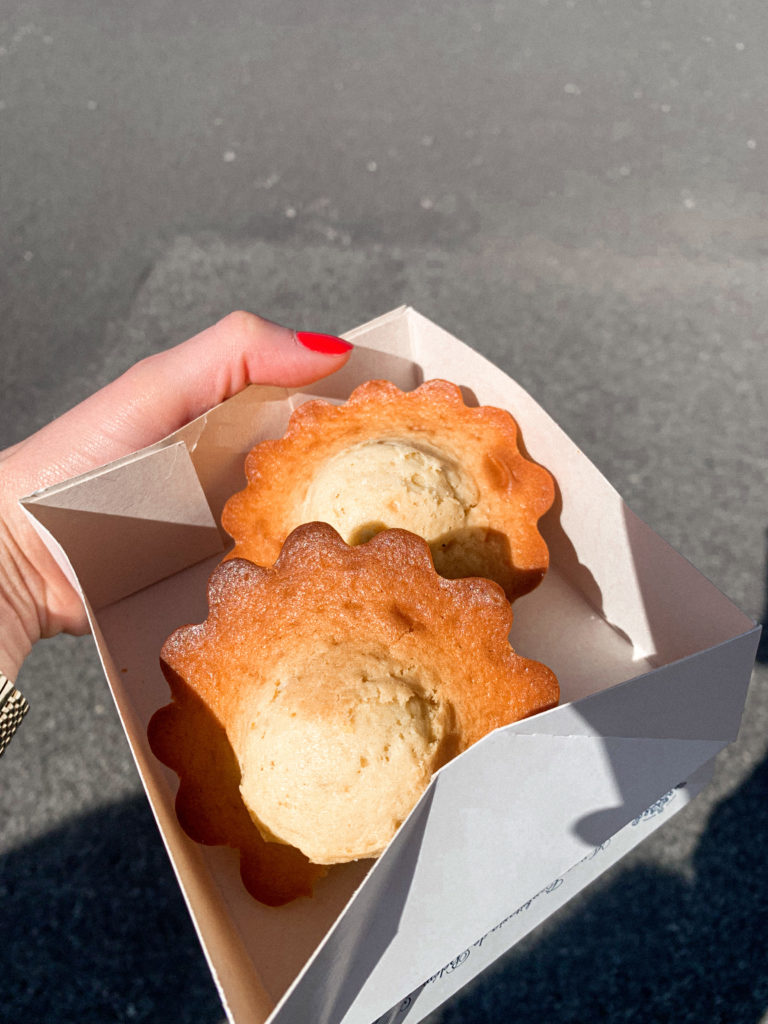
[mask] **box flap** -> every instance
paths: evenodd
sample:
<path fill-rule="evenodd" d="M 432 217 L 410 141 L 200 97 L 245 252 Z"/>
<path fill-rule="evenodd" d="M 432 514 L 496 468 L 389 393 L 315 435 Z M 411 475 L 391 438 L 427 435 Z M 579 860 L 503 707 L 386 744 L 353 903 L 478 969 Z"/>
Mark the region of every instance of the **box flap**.
<path fill-rule="evenodd" d="M 183 440 L 167 447 L 155 448 L 62 485 L 53 486 L 23 501 L 24 509 L 52 535 L 65 552 L 82 591 L 95 609 L 103 606 L 174 573 L 211 554 L 223 550 L 220 534 Z"/>
<path fill-rule="evenodd" d="M 687 783 L 667 792 L 606 842 L 594 848 L 565 873 L 554 878 L 545 886 L 516 907 L 500 909 L 500 918 L 494 926 L 464 946 L 457 946 L 452 957 L 408 994 L 400 996 L 392 1008 L 376 1019 L 376 1024 L 399 1024 L 403 1021 L 417 1021 L 440 1005 L 553 913 L 563 906 L 587 885 L 688 804 L 711 779 L 714 764 L 711 760 L 693 775 Z M 343 1019 L 342 1024 L 353 1024 L 359 1016 L 354 1006 Z"/>

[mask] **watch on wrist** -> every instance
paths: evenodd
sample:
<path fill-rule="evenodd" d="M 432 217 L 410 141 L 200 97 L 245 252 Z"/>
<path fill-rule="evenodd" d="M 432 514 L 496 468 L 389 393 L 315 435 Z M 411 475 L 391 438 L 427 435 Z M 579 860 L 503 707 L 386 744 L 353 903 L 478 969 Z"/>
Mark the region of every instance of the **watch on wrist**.
<path fill-rule="evenodd" d="M 1 756 L 21 723 L 22 719 L 29 709 L 29 704 L 12 682 L 0 671 L 0 756 Z"/>

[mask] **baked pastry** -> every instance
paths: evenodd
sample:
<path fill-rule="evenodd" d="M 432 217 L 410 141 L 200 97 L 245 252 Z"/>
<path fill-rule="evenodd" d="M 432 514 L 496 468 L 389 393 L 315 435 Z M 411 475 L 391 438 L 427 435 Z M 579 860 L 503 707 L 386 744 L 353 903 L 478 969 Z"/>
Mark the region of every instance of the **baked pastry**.
<path fill-rule="evenodd" d="M 283 438 L 258 443 L 246 458 L 247 487 L 228 499 L 221 522 L 236 544 L 228 557 L 243 557 L 262 565 L 272 564 L 289 532 L 303 522 L 326 521 L 350 544 L 361 543 L 385 528 L 405 528 L 428 540 L 438 573 L 448 578 L 480 576 L 498 581 L 511 601 L 536 587 L 548 567 L 548 550 L 536 524 L 554 501 L 554 484 L 549 472 L 520 453 L 517 424 L 509 413 L 496 407 L 467 407 L 457 385 L 434 379 L 407 393 L 386 381 L 369 381 L 356 389 L 346 404 L 338 406 L 316 399 L 295 409 Z"/>
<path fill-rule="evenodd" d="M 273 567 L 266 569 L 240 558 L 223 561 L 210 577 L 208 619 L 173 632 L 162 648 L 161 663 L 175 701 L 154 716 L 149 733 L 152 751 L 181 776 L 177 805 L 182 826 L 196 839 L 240 847 L 245 885 L 261 901 L 277 903 L 307 892 L 324 865 L 379 855 L 441 765 L 495 728 L 555 705 L 559 694 L 557 679 L 545 665 L 517 656 L 507 639 L 513 613 L 500 587 L 485 579 L 446 580 L 435 572 L 426 542 L 409 532 L 390 529 L 352 548 L 327 524 L 311 523 L 292 531 Z"/>

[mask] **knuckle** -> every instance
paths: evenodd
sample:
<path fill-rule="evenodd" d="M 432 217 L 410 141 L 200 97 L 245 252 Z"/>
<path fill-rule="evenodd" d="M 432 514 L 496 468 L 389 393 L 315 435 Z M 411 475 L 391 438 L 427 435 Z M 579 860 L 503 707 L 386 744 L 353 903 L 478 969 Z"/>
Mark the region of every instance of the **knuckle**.
<path fill-rule="evenodd" d="M 267 326 L 271 326 L 268 321 L 254 313 L 239 309 L 229 313 L 219 323 L 220 328 L 229 332 L 240 333 L 250 336 L 260 335 Z"/>

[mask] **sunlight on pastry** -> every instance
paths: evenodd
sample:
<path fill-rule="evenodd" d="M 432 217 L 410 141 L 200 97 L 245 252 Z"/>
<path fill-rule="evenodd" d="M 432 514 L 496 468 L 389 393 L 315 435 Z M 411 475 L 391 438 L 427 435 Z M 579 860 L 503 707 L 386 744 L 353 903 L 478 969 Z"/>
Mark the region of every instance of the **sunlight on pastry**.
<path fill-rule="evenodd" d="M 465 525 L 468 512 L 477 502 L 477 488 L 457 464 L 443 453 L 399 439 L 382 439 L 359 444 L 337 454 L 319 467 L 310 483 L 299 522 L 318 521 L 327 522 L 336 529 L 347 543 L 358 544 L 369 539 L 382 529 L 395 527 L 410 530 L 430 542 Z"/>
<path fill-rule="evenodd" d="M 502 586 L 510 603 L 539 585 L 549 565 L 549 550 L 537 524 L 553 505 L 555 493 L 552 475 L 525 454 L 514 417 L 506 410 L 491 406 L 468 406 L 458 385 L 442 380 L 428 380 L 411 392 L 403 392 L 389 381 L 373 380 L 358 386 L 342 406 L 314 399 L 295 408 L 282 437 L 258 442 L 245 457 L 246 487 L 229 498 L 222 512 L 222 525 L 235 543 L 227 558 L 241 557 L 262 565 L 272 564 L 290 531 L 305 522 L 329 522 L 349 544 L 361 544 L 386 528 L 404 528 L 428 541 L 437 571 L 446 578 L 486 577 Z"/>
<path fill-rule="evenodd" d="M 242 771 L 241 796 L 264 839 L 295 845 L 316 864 L 330 864 L 379 855 L 402 823 L 445 758 L 443 752 L 449 717 L 441 703 L 428 697 L 418 678 L 418 668 L 408 669 L 389 658 L 346 648 L 324 652 L 305 665 L 281 675 L 272 694 L 260 692 L 242 708 L 238 734 L 233 743 Z"/>

